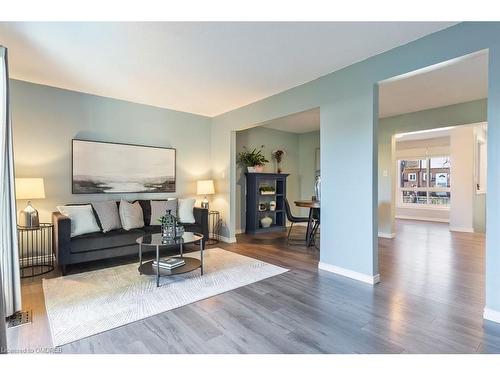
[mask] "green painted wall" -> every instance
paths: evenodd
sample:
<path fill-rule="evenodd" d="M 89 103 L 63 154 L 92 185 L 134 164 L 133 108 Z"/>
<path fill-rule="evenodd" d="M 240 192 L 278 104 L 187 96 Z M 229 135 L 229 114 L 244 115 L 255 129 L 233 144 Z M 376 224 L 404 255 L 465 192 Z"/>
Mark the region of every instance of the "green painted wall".
<path fill-rule="evenodd" d="M 384 80 L 487 49 L 489 53 L 488 92 L 488 191 L 500 190 L 500 68 L 500 22 L 464 22 L 347 67 L 310 82 L 218 116 L 212 119 L 212 153 L 213 175 L 219 187 L 217 201 L 225 222 L 224 232 L 232 238 L 235 227 L 235 214 L 234 207 L 236 175 L 234 165 L 235 136 L 234 131 L 248 128 L 272 119 L 320 107 L 321 131 L 322 199 L 321 221 L 322 225 L 320 267 L 376 282 L 378 278 L 378 127 L 378 83 Z M 497 292 L 500 287 L 500 249 L 496 244 L 500 242 L 500 197 L 491 194 L 487 195 L 486 273 L 486 306 L 491 310 L 500 312 L 500 297 Z"/>
<path fill-rule="evenodd" d="M 379 120 L 378 137 L 378 232 L 388 234 L 395 233 L 395 225 L 393 220 L 395 207 L 392 198 L 394 195 L 394 186 L 391 182 L 395 175 L 395 169 L 392 157 L 393 153 L 392 136 L 398 133 L 417 131 L 443 127 L 485 122 L 487 118 L 487 99 L 479 100 L 422 111 L 381 119 Z"/>
<path fill-rule="evenodd" d="M 210 178 L 210 120 L 206 117 L 91 95 L 14 80 L 10 81 L 16 177 L 43 177 L 45 182 L 46 199 L 34 201 L 34 205 L 40 212 L 42 220 L 51 221 L 50 213 L 55 210 L 56 205 L 77 202 L 88 202 L 94 200 L 118 199 L 122 196 L 127 199 L 143 198 L 161 198 L 169 196 L 195 196 L 197 179 Z M 76 195 L 71 194 L 71 142 L 72 138 L 171 147 L 177 148 L 177 192 L 172 194 Z M 24 206 L 26 202 L 17 202 Z"/>

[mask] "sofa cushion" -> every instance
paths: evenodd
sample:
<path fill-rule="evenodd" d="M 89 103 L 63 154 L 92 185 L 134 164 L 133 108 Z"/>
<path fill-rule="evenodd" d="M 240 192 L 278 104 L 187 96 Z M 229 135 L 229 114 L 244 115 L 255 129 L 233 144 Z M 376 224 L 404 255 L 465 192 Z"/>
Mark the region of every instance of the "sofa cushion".
<path fill-rule="evenodd" d="M 186 199 L 179 199 L 178 202 L 178 216 L 177 216 L 180 221 L 184 223 L 195 223 L 195 220 L 193 212 L 194 207 L 196 200 L 193 198 L 188 198 Z"/>
<path fill-rule="evenodd" d="M 128 231 L 122 229 L 115 230 L 105 233 L 100 232 L 80 235 L 72 238 L 70 246 L 72 253 L 77 253 L 89 251 L 94 251 L 109 248 L 126 246 L 136 244 L 136 239 L 145 234 L 144 230 L 138 229 L 132 229 Z"/>
<path fill-rule="evenodd" d="M 112 230 L 121 229 L 122 226 L 119 214 L 118 208 L 115 201 L 101 201 L 99 202 L 92 202 L 92 205 L 97 215 L 101 228 L 104 233 L 108 232 Z"/>
<path fill-rule="evenodd" d="M 160 218 L 166 214 L 166 212 L 170 211 L 171 215 L 177 217 L 177 199 L 170 199 L 166 200 L 150 200 L 151 211 L 151 215 L 149 225 L 158 225 Z"/>
<path fill-rule="evenodd" d="M 159 225 L 150 225 L 152 226 L 147 226 L 140 229 L 142 230 L 148 234 L 160 233 L 161 231 L 161 226 Z"/>
<path fill-rule="evenodd" d="M 139 202 L 130 203 L 122 199 L 120 202 L 119 211 L 121 222 L 123 229 L 128 230 L 144 227 L 143 210 Z"/>
<path fill-rule="evenodd" d="M 88 205 L 61 206 L 57 206 L 57 208 L 61 214 L 65 215 L 71 219 L 71 232 L 70 236 L 73 237 L 84 234 L 89 233 L 101 231 L 97 223 L 94 212 L 92 207 L 89 203 Z"/>

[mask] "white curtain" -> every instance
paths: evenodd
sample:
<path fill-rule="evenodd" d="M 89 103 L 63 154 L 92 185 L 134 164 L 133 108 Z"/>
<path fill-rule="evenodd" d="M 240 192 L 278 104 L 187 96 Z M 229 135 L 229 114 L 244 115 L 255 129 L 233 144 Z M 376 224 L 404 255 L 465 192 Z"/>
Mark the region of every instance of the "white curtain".
<path fill-rule="evenodd" d="M 7 50 L 0 46 L 0 191 L 0 274 L 2 278 L 4 310 L 5 316 L 10 316 L 21 309 L 21 292 L 16 221 L 15 193 L 14 186 L 14 171 L 12 141 L 12 129 L 11 125 L 9 104 Z"/>

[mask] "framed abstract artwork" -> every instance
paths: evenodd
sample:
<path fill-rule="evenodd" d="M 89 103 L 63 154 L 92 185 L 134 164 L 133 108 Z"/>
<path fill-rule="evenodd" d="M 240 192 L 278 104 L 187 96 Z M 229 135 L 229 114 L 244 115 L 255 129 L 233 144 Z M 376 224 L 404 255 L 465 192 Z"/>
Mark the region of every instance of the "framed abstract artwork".
<path fill-rule="evenodd" d="M 72 194 L 119 193 L 168 193 L 175 192 L 176 186 L 176 150 L 172 148 L 105 142 L 80 140 L 72 139 Z"/>

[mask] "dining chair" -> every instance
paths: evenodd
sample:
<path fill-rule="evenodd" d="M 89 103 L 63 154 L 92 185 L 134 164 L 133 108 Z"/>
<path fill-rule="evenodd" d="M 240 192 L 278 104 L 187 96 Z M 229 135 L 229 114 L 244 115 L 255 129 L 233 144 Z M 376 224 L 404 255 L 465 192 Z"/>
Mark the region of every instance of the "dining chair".
<path fill-rule="evenodd" d="M 291 244 L 291 234 L 293 226 L 293 224 L 298 223 L 308 223 L 310 218 L 306 217 L 298 217 L 293 215 L 288 201 L 286 197 L 284 199 L 286 216 L 288 221 L 291 223 L 288 233 L 287 238 L 287 245 Z M 292 239 L 294 241 L 301 241 L 297 239 L 296 239 Z"/>
<path fill-rule="evenodd" d="M 312 245 L 318 250 L 320 249 L 319 248 L 316 241 L 316 237 L 319 236 L 320 222 L 320 208 L 315 208 L 312 214 L 312 217 L 314 221 L 314 224 L 312 229 L 311 240 L 311 245 Z"/>

